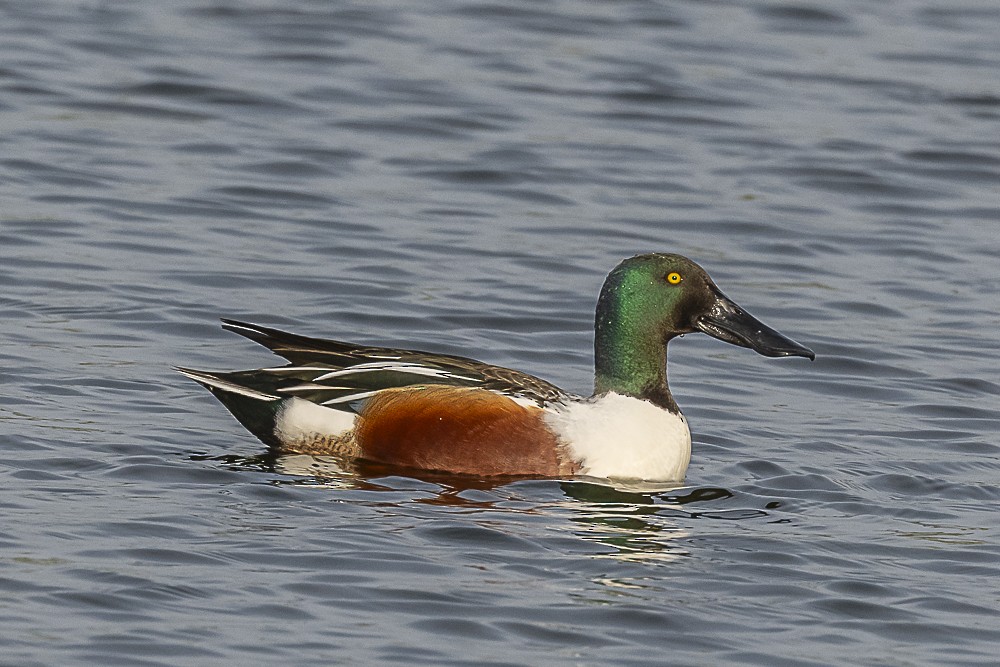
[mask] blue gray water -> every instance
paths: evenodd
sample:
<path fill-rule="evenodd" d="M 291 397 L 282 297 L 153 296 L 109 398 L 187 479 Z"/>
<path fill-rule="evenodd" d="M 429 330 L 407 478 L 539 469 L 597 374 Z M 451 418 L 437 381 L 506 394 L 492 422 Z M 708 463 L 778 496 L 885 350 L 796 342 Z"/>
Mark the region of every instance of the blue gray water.
<path fill-rule="evenodd" d="M 786 1 L 337 3 L 275 0 L 67 1 L 0 3 L 0 378 L 0 640 L 2 665 L 424 664 L 429 665 L 966 665 L 995 663 L 1000 637 L 1000 354 L 997 350 L 1000 234 L 1000 5 L 990 0 Z M 671 345 L 671 386 L 692 425 L 695 451 L 685 487 L 624 489 L 567 480 L 471 485 L 456 479 L 337 475 L 325 462 L 299 458 L 273 462 L 209 394 L 169 369 L 174 364 L 223 370 L 270 365 L 270 354 L 218 328 L 218 316 L 243 318 L 308 334 L 461 353 L 533 372 L 574 391 L 590 390 L 593 301 L 606 272 L 623 257 L 648 250 L 681 251 L 705 265 L 726 293 L 775 328 L 814 348 L 819 358 L 773 360 L 696 335 Z"/>

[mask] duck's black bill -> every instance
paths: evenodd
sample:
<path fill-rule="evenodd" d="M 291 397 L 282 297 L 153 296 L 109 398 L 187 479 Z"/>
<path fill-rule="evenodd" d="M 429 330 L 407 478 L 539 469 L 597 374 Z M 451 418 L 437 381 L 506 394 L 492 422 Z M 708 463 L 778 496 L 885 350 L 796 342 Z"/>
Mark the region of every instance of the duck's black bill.
<path fill-rule="evenodd" d="M 794 341 L 762 323 L 720 292 L 717 292 L 715 301 L 707 312 L 699 317 L 695 323 L 697 329 L 713 337 L 728 343 L 749 348 L 764 356 L 773 357 L 800 356 L 814 361 L 815 355 L 812 350 Z"/>

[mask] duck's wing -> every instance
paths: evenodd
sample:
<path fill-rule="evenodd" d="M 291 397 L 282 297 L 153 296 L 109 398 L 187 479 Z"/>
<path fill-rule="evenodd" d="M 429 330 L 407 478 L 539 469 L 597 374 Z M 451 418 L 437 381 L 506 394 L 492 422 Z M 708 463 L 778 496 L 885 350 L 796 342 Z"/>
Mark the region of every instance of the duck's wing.
<path fill-rule="evenodd" d="M 307 337 L 253 324 L 224 319 L 223 327 L 259 343 L 292 363 L 288 366 L 225 374 L 230 382 L 249 382 L 257 392 L 287 396 L 297 396 L 334 408 L 362 400 L 383 389 L 424 384 L 477 387 L 544 405 L 568 398 L 569 394 L 551 383 L 526 373 L 458 356 L 403 349 L 363 346 L 347 342 Z"/>

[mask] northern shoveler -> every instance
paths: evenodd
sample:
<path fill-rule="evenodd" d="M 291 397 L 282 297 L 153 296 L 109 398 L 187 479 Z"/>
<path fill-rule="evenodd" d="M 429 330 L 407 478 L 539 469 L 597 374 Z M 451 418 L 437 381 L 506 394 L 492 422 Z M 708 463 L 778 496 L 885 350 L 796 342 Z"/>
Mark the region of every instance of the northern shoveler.
<path fill-rule="evenodd" d="M 223 327 L 263 345 L 291 364 L 248 371 L 213 373 L 181 368 L 177 370 L 209 389 L 249 431 L 278 453 L 328 455 L 421 469 L 482 476 L 521 476 L 554 477 L 575 475 L 665 481 L 681 481 L 689 464 L 691 439 L 688 425 L 667 387 L 666 344 L 676 336 L 697 331 L 770 357 L 798 356 L 814 359 L 814 352 L 759 322 L 722 293 L 701 266 L 677 254 L 643 254 L 624 260 L 608 275 L 597 302 L 595 330 L 595 387 L 592 397 L 575 396 L 535 376 L 462 357 L 409 350 L 359 346 L 351 343 L 306 337 L 232 320 L 223 320 Z"/>

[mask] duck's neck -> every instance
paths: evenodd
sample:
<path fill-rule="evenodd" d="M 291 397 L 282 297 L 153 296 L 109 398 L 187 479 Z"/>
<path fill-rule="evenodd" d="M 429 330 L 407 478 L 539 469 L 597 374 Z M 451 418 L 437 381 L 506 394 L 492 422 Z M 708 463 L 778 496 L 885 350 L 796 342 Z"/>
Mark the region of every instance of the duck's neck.
<path fill-rule="evenodd" d="M 612 299 L 601 299 L 597 310 L 595 328 L 595 395 L 611 392 L 647 400 L 660 407 L 678 415 L 680 411 L 669 390 L 667 382 L 667 339 L 645 317 L 629 315 L 628 308 L 623 308 Z"/>

